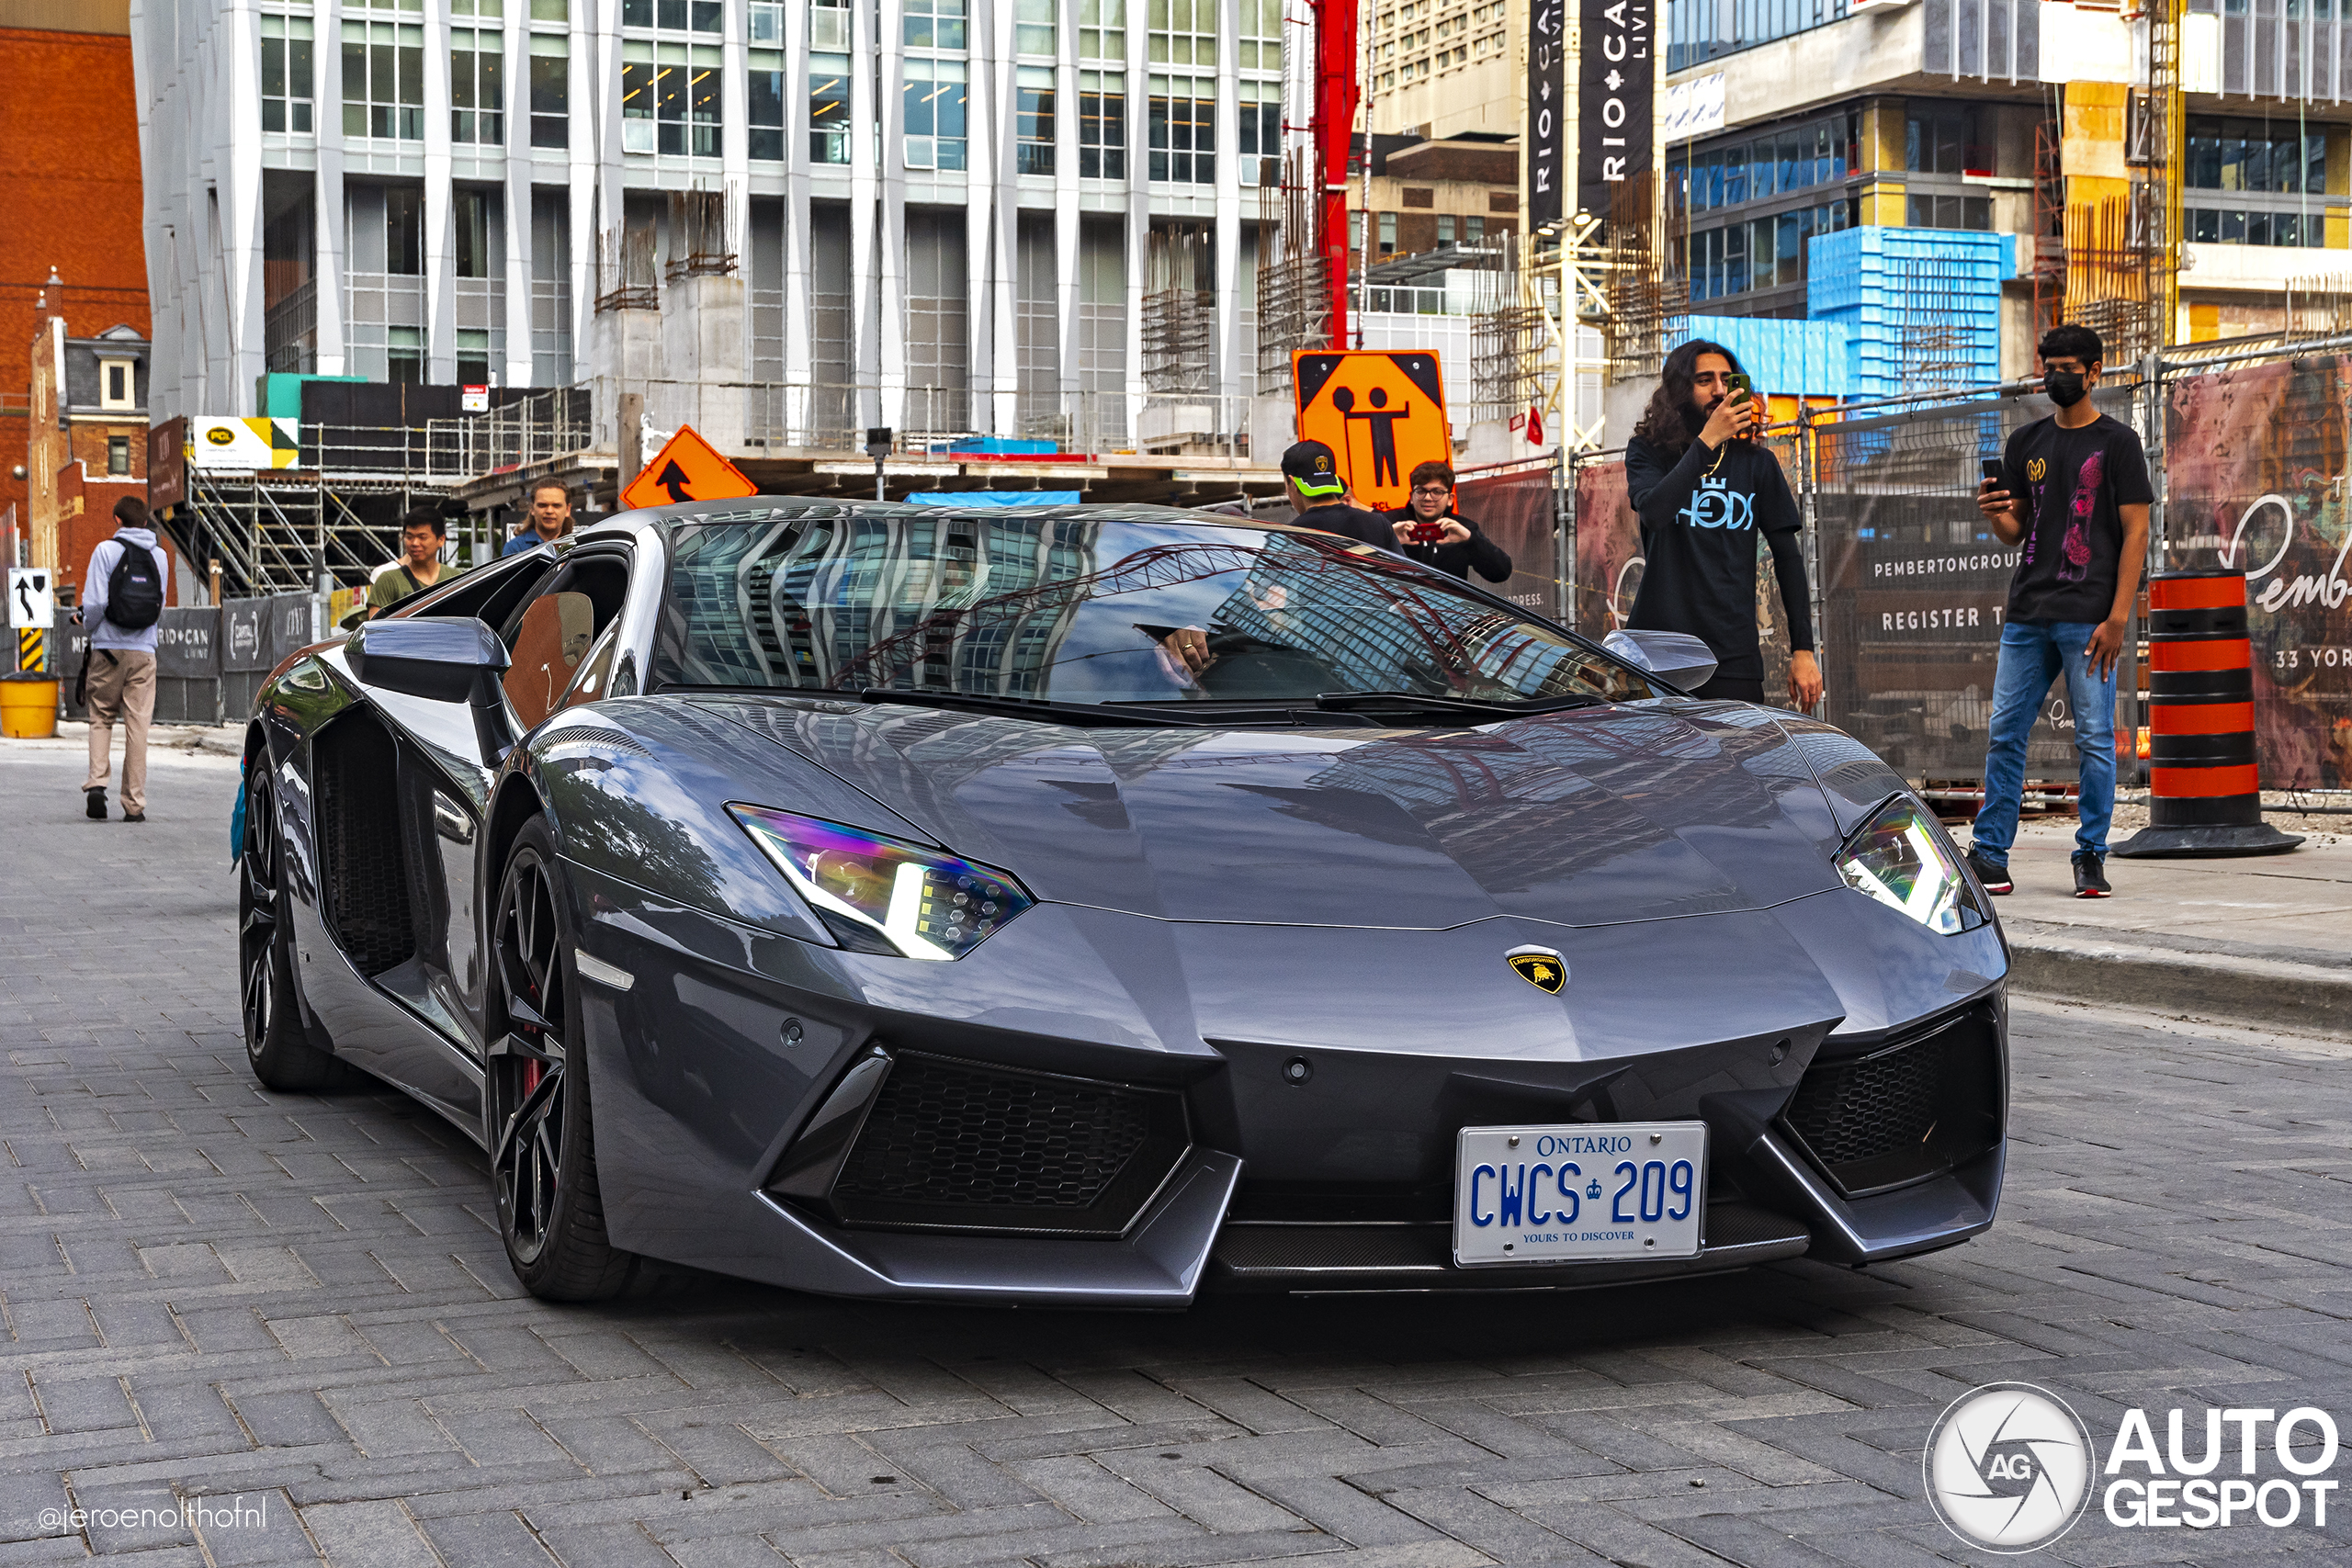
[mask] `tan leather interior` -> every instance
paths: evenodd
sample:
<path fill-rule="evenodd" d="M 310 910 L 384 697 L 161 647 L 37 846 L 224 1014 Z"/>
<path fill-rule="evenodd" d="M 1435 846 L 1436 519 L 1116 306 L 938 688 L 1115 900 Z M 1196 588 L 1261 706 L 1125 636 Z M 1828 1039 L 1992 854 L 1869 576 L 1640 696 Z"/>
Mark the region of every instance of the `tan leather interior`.
<path fill-rule="evenodd" d="M 517 631 L 503 684 L 523 728 L 535 728 L 551 713 L 589 649 L 594 630 L 594 604 L 589 595 L 572 591 L 543 594 L 528 604 Z"/>

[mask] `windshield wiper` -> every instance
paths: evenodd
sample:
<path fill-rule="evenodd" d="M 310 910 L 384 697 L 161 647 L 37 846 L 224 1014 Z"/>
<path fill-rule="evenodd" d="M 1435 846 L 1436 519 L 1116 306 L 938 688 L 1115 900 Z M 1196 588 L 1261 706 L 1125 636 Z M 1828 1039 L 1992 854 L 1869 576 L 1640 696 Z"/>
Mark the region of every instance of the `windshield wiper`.
<path fill-rule="evenodd" d="M 1352 712 L 1385 706 L 1407 707 L 1439 713 L 1456 713 L 1487 716 L 1523 716 L 1598 705 L 1607 699 L 1588 695 L 1573 695 L 1508 702 L 1398 691 L 1350 691 L 1320 694 L 1313 701 L 1318 709 L 1334 712 Z"/>
<path fill-rule="evenodd" d="M 1020 716 L 1081 727 L 1136 727 L 1209 728 L 1214 722 L 1194 715 L 1112 704 L 1079 704 L 1011 695 L 933 691 L 911 691 L 885 688 L 866 688 L 856 692 L 833 694 L 842 696 L 853 695 L 868 703 L 910 705 Z"/>

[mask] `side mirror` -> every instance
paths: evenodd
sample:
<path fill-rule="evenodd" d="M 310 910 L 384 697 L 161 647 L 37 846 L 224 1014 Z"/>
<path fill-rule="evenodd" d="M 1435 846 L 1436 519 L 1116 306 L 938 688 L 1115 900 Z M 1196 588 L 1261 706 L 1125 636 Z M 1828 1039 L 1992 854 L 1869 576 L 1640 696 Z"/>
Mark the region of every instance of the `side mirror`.
<path fill-rule="evenodd" d="M 431 701 L 466 704 L 470 710 L 485 763 L 494 765 L 519 738 L 501 677 L 509 666 L 508 653 L 494 631 L 481 620 L 413 616 L 368 622 L 356 630 L 344 645 L 345 660 L 355 678 L 366 685 Z"/>
<path fill-rule="evenodd" d="M 1692 635 L 1665 631 L 1621 629 L 1610 632 L 1603 639 L 1603 649 L 1668 684 L 1688 692 L 1706 683 L 1713 675 L 1719 664 L 1709 645 Z"/>

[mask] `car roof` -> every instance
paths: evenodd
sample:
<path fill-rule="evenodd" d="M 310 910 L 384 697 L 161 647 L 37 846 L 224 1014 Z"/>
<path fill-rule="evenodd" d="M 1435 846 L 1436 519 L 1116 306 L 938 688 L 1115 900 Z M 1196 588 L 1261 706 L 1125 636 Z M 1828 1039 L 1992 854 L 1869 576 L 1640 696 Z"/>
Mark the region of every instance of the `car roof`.
<path fill-rule="evenodd" d="M 652 524 L 669 530 L 688 525 L 764 525 L 807 518 L 831 519 L 855 518 L 888 521 L 952 517 L 964 521 L 998 519 L 1182 524 L 1256 530 L 1286 527 L 1291 520 L 1238 515 L 1229 513 L 1136 503 L 1083 504 L 1057 503 L 1031 506 L 928 504 L 823 498 L 756 496 L 708 502 L 691 502 L 616 514 L 600 521 L 582 535 L 616 525 Z"/>

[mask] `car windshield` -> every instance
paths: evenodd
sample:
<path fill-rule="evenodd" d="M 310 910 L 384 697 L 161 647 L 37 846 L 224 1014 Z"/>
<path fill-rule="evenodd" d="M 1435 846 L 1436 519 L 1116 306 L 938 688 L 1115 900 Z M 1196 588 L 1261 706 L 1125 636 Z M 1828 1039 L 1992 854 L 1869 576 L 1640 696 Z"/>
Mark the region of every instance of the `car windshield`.
<path fill-rule="evenodd" d="M 1227 525 L 1173 511 L 1159 518 L 1060 511 L 978 516 L 916 509 L 844 507 L 688 522 L 673 534 L 669 607 L 652 663 L 656 688 L 726 687 L 858 693 L 879 691 L 1088 705 L 1303 699 L 1349 692 L 1497 703 L 1639 699 L 1654 694 L 1639 674 L 1568 636 L 1401 557 L 1332 536 L 1282 527 Z"/>

